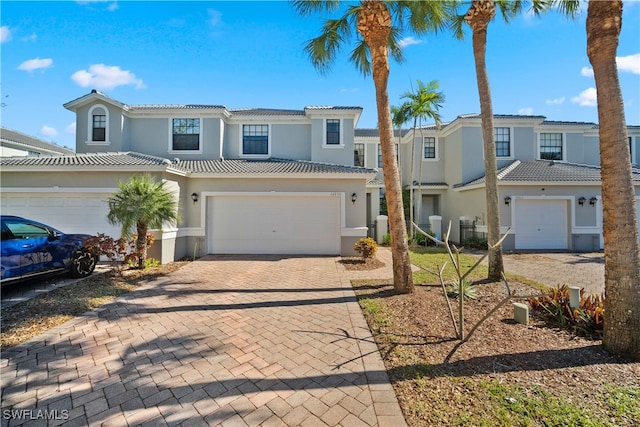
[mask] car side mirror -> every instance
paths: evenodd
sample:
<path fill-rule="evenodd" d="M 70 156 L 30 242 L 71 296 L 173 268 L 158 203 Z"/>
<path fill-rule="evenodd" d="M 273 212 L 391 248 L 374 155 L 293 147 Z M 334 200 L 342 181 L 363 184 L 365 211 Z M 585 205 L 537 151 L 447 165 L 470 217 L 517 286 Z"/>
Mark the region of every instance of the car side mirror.
<path fill-rule="evenodd" d="M 59 234 L 55 232 L 50 232 L 48 236 L 48 241 L 53 241 L 60 240 L 60 234 Z"/>

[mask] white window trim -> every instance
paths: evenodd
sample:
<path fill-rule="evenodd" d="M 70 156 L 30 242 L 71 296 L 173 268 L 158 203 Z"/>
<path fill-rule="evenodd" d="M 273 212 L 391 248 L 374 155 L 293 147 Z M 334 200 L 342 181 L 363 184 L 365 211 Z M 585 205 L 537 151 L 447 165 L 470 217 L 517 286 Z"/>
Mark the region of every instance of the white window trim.
<path fill-rule="evenodd" d="M 439 161 L 439 155 L 438 142 L 439 142 L 437 137 L 427 136 L 423 136 L 422 139 L 421 149 L 422 157 L 422 161 L 429 162 Z M 427 138 L 433 138 L 434 140 L 434 145 L 435 151 L 434 156 L 436 157 L 430 158 L 425 157 L 425 139 Z"/>
<path fill-rule="evenodd" d="M 356 144 L 362 144 L 363 146 L 363 166 L 361 166 L 367 168 L 367 143 L 355 142 L 354 143 L 354 154 L 355 152 L 355 148 Z"/>
<path fill-rule="evenodd" d="M 168 154 L 203 154 L 203 119 L 199 117 L 177 116 L 168 118 Z M 199 119 L 199 133 L 198 150 L 173 150 L 173 119 Z"/>
<path fill-rule="evenodd" d="M 87 125 L 87 136 L 86 145 L 109 145 L 111 144 L 109 131 L 110 125 L 109 109 L 103 104 L 96 104 L 90 108 L 88 112 Z M 102 108 L 105 112 L 105 141 L 93 141 L 93 111 L 98 108 Z"/>
<path fill-rule="evenodd" d="M 631 138 L 631 164 L 633 165 L 637 165 L 637 155 L 636 144 L 637 144 L 640 137 L 631 135 L 628 137 Z"/>
<path fill-rule="evenodd" d="M 510 155 L 508 156 L 498 156 L 497 153 L 497 148 L 496 151 L 496 159 L 505 160 L 515 159 L 514 152 L 514 129 L 513 127 L 501 126 L 496 126 L 493 128 L 505 128 L 509 129 L 509 149 Z M 495 138 L 495 134 L 494 137 L 494 144 L 496 143 Z M 563 145 L 565 139 L 563 134 Z M 539 155 L 539 149 L 538 151 L 538 157 Z M 563 152 L 564 154 L 564 150 L 563 148 Z"/>
<path fill-rule="evenodd" d="M 272 141 L 271 137 L 272 135 L 272 124 L 260 123 L 241 123 L 239 130 L 239 138 L 238 143 L 239 147 L 238 149 L 239 157 L 243 158 L 254 159 L 267 159 L 271 157 L 272 149 L 271 145 Z M 267 154 L 243 154 L 243 129 L 245 125 L 266 125 L 268 126 L 268 136 Z"/>
<path fill-rule="evenodd" d="M 323 119 L 323 142 L 322 147 L 330 149 L 334 148 L 341 149 L 345 147 L 343 135 L 343 131 L 344 127 L 342 118 L 337 119 L 335 118 L 328 118 L 334 120 L 339 120 L 340 133 L 339 138 L 339 144 L 327 144 L 326 140 L 327 132 L 327 119 Z"/>
<path fill-rule="evenodd" d="M 538 132 L 537 139 L 536 160 L 548 160 L 546 159 L 541 159 L 540 154 L 540 150 L 541 134 L 553 134 L 557 133 L 562 135 L 562 159 L 554 161 L 565 162 L 567 156 L 566 145 L 566 140 L 567 140 L 565 132 L 560 132 L 546 131 L 548 132 Z"/>

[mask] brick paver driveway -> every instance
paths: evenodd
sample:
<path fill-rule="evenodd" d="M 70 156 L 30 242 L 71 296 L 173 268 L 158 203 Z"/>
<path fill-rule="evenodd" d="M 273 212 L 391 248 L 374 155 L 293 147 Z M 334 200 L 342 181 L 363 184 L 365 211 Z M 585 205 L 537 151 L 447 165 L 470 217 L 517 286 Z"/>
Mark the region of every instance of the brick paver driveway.
<path fill-rule="evenodd" d="M 340 273 L 334 257 L 210 256 L 199 260 L 106 306 L 75 319 L 27 343 L 2 353 L 2 425 L 46 425 L 42 418 L 54 418 L 48 425 L 290 425 L 373 425 L 385 426 L 404 425 L 404 420 L 380 357 L 346 278 Z"/>

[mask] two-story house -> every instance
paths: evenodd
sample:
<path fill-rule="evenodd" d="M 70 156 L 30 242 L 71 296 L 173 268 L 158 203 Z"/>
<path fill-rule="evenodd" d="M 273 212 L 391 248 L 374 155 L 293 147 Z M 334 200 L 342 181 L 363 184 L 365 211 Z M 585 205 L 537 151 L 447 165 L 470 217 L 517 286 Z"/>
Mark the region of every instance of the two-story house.
<path fill-rule="evenodd" d="M 128 105 L 95 91 L 67 103 L 63 106 L 76 114 L 76 154 L 46 158 L 24 158 L 2 159 L 2 212 L 42 220 L 67 232 L 102 233 L 118 237 L 119 229 L 106 223 L 107 197 L 116 190 L 119 181 L 127 181 L 133 174 L 149 173 L 173 191 L 180 207 L 180 221 L 157 232 L 151 255 L 165 262 L 187 256 L 221 253 L 240 254 L 353 254 L 353 244 L 367 233 L 366 220 L 367 182 L 375 177 L 376 170 L 354 166 L 354 130 L 362 110 L 358 107 L 306 107 L 301 110 L 262 109 L 229 109 L 222 105 Z"/>
<path fill-rule="evenodd" d="M 598 126 L 592 123 L 547 121 L 543 116 L 497 115 L 493 118 L 497 157 L 501 228 L 502 233 L 509 233 L 503 244 L 504 249 L 565 249 L 582 251 L 597 250 L 603 248 L 602 231 L 602 210 Z M 414 202 L 414 222 L 428 226 L 431 218 L 441 218 L 441 226 L 432 232 L 442 235 L 451 223 L 450 239 L 456 243 L 464 239 L 460 225 L 461 221 L 475 223 L 478 231 L 486 230 L 486 204 L 484 182 L 484 162 L 480 114 L 462 115 L 438 128 L 429 126 L 402 133 L 397 146 L 403 186 L 412 190 Z M 629 143 L 636 193 L 635 206 L 640 213 L 640 126 L 628 126 Z M 361 144 L 365 153 L 377 153 L 379 144 L 376 130 L 356 129 L 355 144 Z M 376 167 L 378 161 L 373 155 L 367 155 L 364 167 Z"/>

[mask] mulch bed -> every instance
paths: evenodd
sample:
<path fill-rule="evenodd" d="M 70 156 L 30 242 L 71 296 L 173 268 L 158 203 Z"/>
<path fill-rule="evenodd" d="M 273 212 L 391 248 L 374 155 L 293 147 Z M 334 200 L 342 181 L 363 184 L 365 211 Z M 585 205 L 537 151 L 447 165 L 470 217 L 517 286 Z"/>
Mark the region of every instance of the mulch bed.
<path fill-rule="evenodd" d="M 373 270 L 379 268 L 384 267 L 386 264 L 375 257 L 366 259 L 361 257 L 343 257 L 339 262 L 344 265 L 346 270 L 354 271 L 361 270 Z"/>

